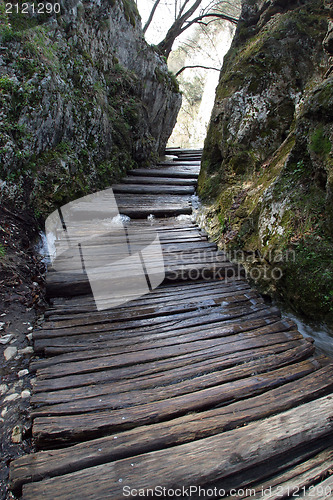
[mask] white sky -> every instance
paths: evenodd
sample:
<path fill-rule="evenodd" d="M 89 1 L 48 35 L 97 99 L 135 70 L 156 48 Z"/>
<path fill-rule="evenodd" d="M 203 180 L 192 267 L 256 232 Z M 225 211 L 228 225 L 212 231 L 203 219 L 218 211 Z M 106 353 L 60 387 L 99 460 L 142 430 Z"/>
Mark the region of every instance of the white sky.
<path fill-rule="evenodd" d="M 212 39 L 201 34 L 198 39 L 197 25 L 193 25 L 177 38 L 173 46 L 173 50 L 177 49 L 183 43 L 187 42 L 193 45 L 193 41 L 200 42 L 196 50 L 191 50 L 185 60 L 185 65 L 203 65 L 217 68 L 221 68 L 224 56 L 229 48 L 232 39 L 232 35 L 226 22 L 226 30 L 222 29 L 215 34 Z M 194 147 L 202 146 L 214 101 L 215 93 L 215 89 L 218 82 L 219 72 L 212 70 L 186 69 L 182 76 L 190 82 L 196 75 L 200 74 L 204 80 L 202 101 L 200 107 L 197 117 L 192 123 L 189 132 L 189 141 L 187 146 Z M 182 0 L 161 0 L 153 19 L 146 33 L 145 37 L 148 43 L 153 44 L 158 44 L 164 37 L 174 20 L 175 14 L 175 1 L 179 2 Z M 144 26 L 154 4 L 155 0 L 137 0 L 138 9 L 142 18 L 142 26 Z M 170 143 L 174 145 L 179 145 L 177 135 L 180 127 L 182 127 L 183 120 L 181 111 L 178 117 L 178 122 L 170 139 Z M 200 12 L 200 9 L 210 4 L 212 0 L 203 0 L 201 7 L 197 10 L 196 15 Z M 173 67 L 173 63 L 171 63 L 173 72 L 180 68 Z"/>
<path fill-rule="evenodd" d="M 155 12 L 154 17 L 145 35 L 146 40 L 151 44 L 157 44 L 163 39 L 169 28 L 174 20 L 175 14 L 175 0 L 161 0 Z M 142 25 L 143 27 L 156 0 L 137 0 L 138 9 L 142 19 Z M 173 48 L 174 50 L 178 47 L 182 40 L 188 38 L 192 31 L 191 28 L 185 31 L 183 35 L 176 39 Z M 202 8 L 210 3 L 210 0 L 202 0 Z"/>

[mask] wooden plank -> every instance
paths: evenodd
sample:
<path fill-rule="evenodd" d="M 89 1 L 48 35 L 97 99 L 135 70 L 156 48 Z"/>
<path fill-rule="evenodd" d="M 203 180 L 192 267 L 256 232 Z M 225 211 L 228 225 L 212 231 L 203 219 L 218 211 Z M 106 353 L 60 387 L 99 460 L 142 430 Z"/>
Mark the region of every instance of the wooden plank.
<path fill-rule="evenodd" d="M 205 315 L 201 316 L 200 314 L 190 320 L 186 320 L 184 323 L 180 322 L 175 323 L 173 322 L 161 325 L 156 332 L 155 327 L 140 327 L 129 330 L 100 332 L 98 335 L 85 334 L 73 335 L 74 341 L 80 341 L 80 337 L 89 341 L 89 335 L 91 342 L 113 341 L 116 338 L 125 338 L 132 335 L 140 336 L 140 329 L 147 334 L 155 332 L 158 338 L 163 338 L 163 334 L 169 331 L 171 335 L 184 334 L 190 334 L 201 329 L 210 330 L 213 328 L 218 329 L 223 328 L 219 331 L 215 331 L 216 334 L 211 337 L 217 337 L 224 334 L 228 334 L 228 331 L 224 331 L 223 327 L 240 323 L 240 329 L 234 330 L 237 334 L 241 331 L 255 329 L 256 321 L 264 318 L 265 324 L 273 323 L 279 320 L 278 310 L 272 309 L 268 311 L 264 308 L 253 313 L 242 316 L 237 316 L 229 320 L 223 325 L 219 325 L 219 316 L 211 315 L 208 320 Z M 51 358 L 31 363 L 31 371 L 39 368 L 41 364 L 47 366 L 57 362 L 56 358 Z M 40 337 L 45 339 L 44 347 L 55 345 L 53 343 L 48 344 L 47 341 L 50 337 Z M 57 342 L 57 337 L 51 337 L 52 342 Z M 213 326 L 209 326 L 209 319 L 212 320 Z M 280 329 L 281 331 L 290 329 L 289 327 Z M 254 325 L 247 328 L 247 324 Z M 233 330 L 229 331 L 233 334 Z M 60 334 L 60 342 L 62 337 Z M 70 338 L 67 342 L 70 343 Z"/>
<path fill-rule="evenodd" d="M 116 441 L 113 435 L 80 444 L 67 448 L 35 453 L 21 457 L 11 463 L 10 474 L 11 487 L 15 490 L 19 490 L 23 484 L 33 481 L 39 481 L 47 477 L 58 476 L 104 463 L 158 450 L 203 438 L 230 430 L 251 421 L 261 419 L 303 403 L 317 398 L 333 388 L 333 366 L 328 366 L 298 380 L 246 400 L 237 402 L 225 407 L 185 416 L 169 421 L 138 428 L 118 434 Z"/>
<path fill-rule="evenodd" d="M 199 280 L 188 283 L 182 283 L 184 282 L 162 284 L 157 288 L 144 296 L 138 298 L 123 306 L 126 307 L 138 303 L 143 300 L 146 300 L 149 296 L 149 300 L 153 300 L 157 297 L 160 298 L 164 297 L 165 298 L 171 295 L 198 293 L 200 290 L 208 294 L 211 289 L 212 293 L 217 290 L 227 290 L 238 289 L 238 287 L 250 288 L 249 284 L 243 279 L 232 280 L 225 282 L 220 280 L 212 281 L 214 280 L 204 281 Z M 54 298 L 50 301 L 51 305 L 55 306 L 63 304 L 70 304 L 71 307 L 76 304 L 80 305 L 84 302 L 94 303 L 92 296 L 79 296 L 75 297 L 58 297 Z"/>
<path fill-rule="evenodd" d="M 158 169 L 149 169 L 141 168 L 131 171 L 131 175 L 136 176 L 166 177 L 164 176 L 168 176 L 170 178 L 176 177 L 174 178 L 190 179 L 197 180 L 198 176 L 198 170 L 196 166 L 193 167 L 195 168 L 183 170 L 180 166 L 175 167 L 166 167 Z"/>
<path fill-rule="evenodd" d="M 49 373 L 38 371 L 38 378 L 33 382 L 34 389 L 34 393 L 45 391 L 60 390 L 65 388 L 86 386 L 97 383 L 116 382 L 125 379 L 133 379 L 133 385 L 139 379 L 175 369 L 186 366 L 193 366 L 201 361 L 204 363 L 209 360 L 216 361 L 223 364 L 224 368 L 231 367 L 259 357 L 264 357 L 273 353 L 277 354 L 286 350 L 291 349 L 300 345 L 300 341 L 290 341 L 282 343 L 274 344 L 265 347 L 255 348 L 250 351 L 243 351 L 236 353 L 224 355 L 222 350 L 216 349 L 211 352 L 201 351 L 163 360 L 159 360 L 135 366 L 112 369 L 107 369 L 96 372 L 91 372 L 83 374 L 70 374 L 49 376 Z"/>
<path fill-rule="evenodd" d="M 157 194 L 188 195 L 194 194 L 195 190 L 194 186 L 176 186 L 154 185 L 149 184 L 147 185 L 135 184 L 134 182 L 131 184 L 128 183 L 124 184 L 119 184 L 113 185 L 112 189 L 115 194 L 119 193 L 132 194 Z"/>
<path fill-rule="evenodd" d="M 254 396 L 281 385 L 303 377 L 319 368 L 318 363 L 313 358 L 270 372 L 224 384 L 223 391 L 220 386 L 207 388 L 196 392 L 175 397 L 168 399 L 146 403 L 122 409 L 94 411 L 76 415 L 46 416 L 34 418 L 33 427 L 33 436 L 38 446 L 52 443 L 74 441 L 96 437 L 112 432 L 117 432 L 135 427 L 139 425 L 145 425 L 184 415 L 190 412 L 208 409 L 224 403 L 236 401 L 250 396 Z"/>
<path fill-rule="evenodd" d="M 224 255 L 217 255 L 214 249 L 208 247 L 197 251 L 183 250 L 176 251 L 173 244 L 163 252 L 164 260 L 163 264 L 159 255 L 152 257 L 149 261 L 151 272 L 160 274 L 164 269 L 165 275 L 164 280 L 167 281 L 183 278 L 185 272 L 197 279 L 201 277 L 206 279 L 210 276 L 214 277 L 214 271 L 217 275 L 216 278 L 226 276 L 231 277 L 244 274 L 243 268 L 239 267 L 227 260 Z M 95 247 L 92 245 L 85 246 L 85 257 L 84 264 L 91 269 L 96 267 L 96 261 L 108 264 L 115 260 L 118 260 L 119 269 L 121 267 L 123 275 L 139 275 L 140 272 L 134 262 L 121 263 L 124 252 L 119 248 L 117 253 L 105 247 Z M 56 273 L 51 266 L 49 272 L 55 282 L 55 278 L 59 275 L 67 284 L 72 278 L 80 275 L 83 283 L 85 279 L 85 273 L 82 269 L 82 262 L 71 255 L 69 257 L 65 256 L 61 256 L 57 261 L 58 266 L 61 265 L 61 273 Z M 108 276 L 104 279 L 107 283 Z M 220 277 L 217 273 L 221 273 Z"/>
<path fill-rule="evenodd" d="M 39 483 L 26 484 L 23 488 L 23 496 L 27 500 L 41 497 L 45 500 L 57 498 L 64 500 L 76 498 L 82 495 L 89 496 L 90 500 L 106 498 L 111 494 L 114 500 L 123 499 L 124 487 L 153 488 L 159 485 L 169 488 L 183 486 L 211 484 L 245 468 L 262 462 L 275 455 L 288 452 L 302 443 L 313 441 L 332 432 L 333 428 L 332 414 L 333 403 L 330 395 L 317 400 L 268 418 L 262 421 L 251 423 L 244 427 L 169 449 L 157 451 L 97 466 L 62 476 L 44 480 Z M 232 450 L 231 454 L 221 452 L 221 450 Z"/>
<path fill-rule="evenodd" d="M 35 330 L 33 334 L 34 339 L 57 337 L 65 335 L 74 335 L 87 333 L 114 332 L 115 338 L 120 334 L 122 330 L 132 331 L 139 328 L 145 333 L 158 325 L 168 328 L 175 326 L 175 321 L 178 328 L 184 328 L 193 325 L 222 322 L 223 321 L 229 321 L 235 318 L 240 318 L 244 316 L 258 313 L 279 315 L 279 310 L 276 308 L 269 308 L 258 300 L 250 299 L 244 304 L 236 302 L 225 307 L 203 307 L 202 309 L 194 308 L 187 312 L 180 312 L 148 318 L 140 319 L 140 318 L 117 322 L 112 320 L 108 323 L 97 323 L 93 325 L 81 326 L 79 331 L 74 327 Z"/>
<path fill-rule="evenodd" d="M 331 475 L 326 479 L 319 483 L 316 481 L 314 486 L 310 487 L 307 492 L 303 495 L 304 500 L 308 500 L 313 499 L 315 494 L 321 500 L 328 500 L 333 498 L 333 483 L 332 468 L 326 472 Z M 313 478 L 316 479 L 318 478 Z"/>
<path fill-rule="evenodd" d="M 172 299 L 186 300 L 190 296 L 197 297 L 201 292 L 203 298 L 209 296 L 209 283 L 206 287 L 195 288 L 188 286 L 186 290 L 168 288 L 169 293 L 165 292 L 165 288 L 159 288 L 149 293 L 138 298 L 133 299 L 129 302 L 117 306 L 117 310 L 121 308 L 135 306 L 146 303 L 157 304 L 160 302 L 167 301 L 169 296 Z M 94 300 L 92 296 L 88 295 L 84 296 L 60 298 L 59 297 L 52 299 L 50 308 L 45 313 L 46 318 L 56 315 L 67 315 L 70 313 L 74 315 L 83 314 L 97 311 Z M 241 290 L 245 292 L 251 288 L 244 282 L 240 281 L 231 286 L 223 286 L 223 282 L 220 281 L 221 287 L 215 287 L 212 285 L 211 292 L 212 296 L 220 292 L 225 293 L 234 291 L 236 292 Z M 192 282 L 194 286 L 196 282 Z"/>
<path fill-rule="evenodd" d="M 70 401 L 71 397 L 70 394 L 76 397 L 89 397 L 98 393 L 124 392 L 124 390 L 136 390 L 145 388 L 161 386 L 167 381 L 171 383 L 179 382 L 195 376 L 209 373 L 219 370 L 235 368 L 235 359 L 232 360 L 223 355 L 218 355 L 211 358 L 200 360 L 194 359 L 192 363 L 178 366 L 166 365 L 162 365 L 161 370 L 147 373 L 145 371 L 133 381 L 130 370 L 127 377 L 117 382 L 117 388 L 114 387 L 115 374 L 111 371 L 111 377 L 112 383 L 108 383 L 107 378 L 102 375 L 101 379 L 97 379 L 95 383 L 90 382 L 88 387 L 81 388 L 87 385 L 87 381 L 86 383 L 76 388 L 71 387 L 70 391 L 62 388 L 54 391 L 50 390 L 41 394 L 36 389 L 30 401 L 35 404 L 52 403 L 62 401 Z M 283 343 L 276 347 L 274 354 L 278 356 L 280 352 L 291 351 L 288 356 L 298 350 L 302 351 L 305 356 L 308 351 L 311 355 L 314 346 L 310 346 L 302 340 Z M 266 350 L 253 350 L 253 355 L 250 359 L 249 356 L 237 357 L 237 361 L 238 369 L 242 369 L 249 362 L 256 362 L 258 358 L 262 359 L 264 366 L 266 363 L 266 359 L 272 355 L 272 349 Z"/>
<path fill-rule="evenodd" d="M 229 263 L 226 255 L 222 252 L 216 251 L 216 244 L 203 241 L 197 241 L 194 249 L 193 243 L 161 242 L 161 246 L 164 259 L 164 265 L 166 268 L 171 264 L 175 264 L 179 265 L 186 264 L 192 264 L 194 268 L 199 263 Z M 85 246 L 85 264 L 88 265 L 96 266 L 96 259 L 102 258 L 104 263 L 117 259 L 122 259 L 124 255 L 124 249 L 122 243 L 118 246 L 117 242 L 103 241 L 99 237 L 98 240 L 89 240 Z M 63 270 L 76 272 L 78 269 L 82 274 L 82 266 L 81 262 L 76 262 L 76 257 L 72 263 L 73 258 L 72 254 L 63 253 L 57 260 L 57 265 L 61 264 Z M 154 259 L 152 256 L 149 263 L 154 264 Z M 156 256 L 157 264 L 160 264 L 160 258 Z M 131 269 L 130 265 L 127 265 L 125 269 Z M 50 270 L 54 271 L 51 266 Z"/>
<path fill-rule="evenodd" d="M 196 327 L 190 330 L 172 330 L 166 332 L 151 334 L 139 335 L 115 339 L 111 335 L 100 338 L 93 335 L 85 335 L 83 339 L 81 335 L 73 336 L 69 338 L 67 336 L 48 339 L 35 340 L 35 350 L 39 351 L 44 350 L 45 353 L 50 354 L 71 353 L 75 351 L 103 349 L 120 346 L 127 349 L 127 352 L 135 349 L 140 350 L 144 348 L 148 349 L 151 348 L 155 349 L 159 347 L 208 339 L 226 337 L 244 332 L 243 336 L 247 337 L 292 330 L 291 329 L 295 328 L 293 324 L 285 321 L 271 323 L 263 322 L 261 327 L 256 328 L 256 322 L 247 322 L 239 323 L 236 328 L 234 324 L 212 327 L 208 325 L 204 327 Z M 249 324 L 248 328 L 244 325 Z"/>
<path fill-rule="evenodd" d="M 263 498 L 263 492 L 265 492 L 264 500 L 275 500 L 276 498 L 287 499 L 291 497 L 294 498 L 307 496 L 305 493 L 308 488 L 312 486 L 311 490 L 312 492 L 311 499 L 316 498 L 325 499 L 325 487 L 319 486 L 318 481 L 332 472 L 333 464 L 333 450 L 330 448 L 310 459 L 277 475 L 262 483 L 251 485 L 251 490 L 256 492 L 250 496 L 246 495 L 227 496 L 226 500 L 236 499 L 237 500 L 258 500 Z M 333 489 L 327 489 L 327 494 L 333 492 Z"/>
<path fill-rule="evenodd" d="M 55 369 L 60 376 L 99 370 L 107 368 L 113 368 L 144 363 L 155 360 L 170 358 L 203 350 L 208 349 L 214 350 L 223 348 L 225 354 L 234 352 L 236 350 L 241 351 L 257 347 L 270 345 L 274 343 L 283 343 L 288 340 L 298 340 L 303 337 L 297 332 L 281 332 L 268 334 L 262 337 L 258 336 L 243 338 L 240 336 L 221 338 L 208 339 L 162 347 L 158 349 L 144 349 L 132 352 L 128 352 L 125 347 L 108 348 L 103 351 L 103 355 L 98 351 L 79 351 L 54 357 L 52 362 L 54 366 L 50 366 L 43 368 L 43 372 L 44 376 L 51 371 L 53 373 Z M 46 362 L 45 365 L 50 364 Z"/>
<path fill-rule="evenodd" d="M 139 184 L 147 184 L 171 186 L 195 186 L 198 182 L 194 179 L 188 179 L 161 177 L 149 176 L 130 175 L 123 179 L 122 178 L 122 183 L 126 184 L 130 184 L 134 183 Z"/>
<path fill-rule="evenodd" d="M 207 279 L 211 278 L 215 280 L 225 278 L 231 279 L 244 277 L 244 273 L 242 269 L 238 269 L 234 264 L 228 262 L 186 263 L 179 262 L 179 264 L 169 266 L 166 271 L 165 281 L 174 281 L 190 279 L 194 280 L 203 278 Z M 66 273 L 54 272 L 47 275 L 47 297 L 82 295 L 91 293 L 91 288 L 86 275 L 82 273 Z M 137 270 L 133 267 L 133 271 Z M 128 272 L 131 270 L 128 268 Z"/>
<path fill-rule="evenodd" d="M 249 285 L 244 282 L 237 283 L 232 286 L 225 286 L 220 282 L 221 286 L 217 287 L 209 286 L 209 284 L 196 288 L 192 286 L 188 286 L 184 289 L 174 290 L 170 287 L 167 294 L 160 288 L 134 300 L 120 305 L 112 310 L 116 310 L 148 304 L 152 305 L 162 303 L 167 304 L 176 300 L 181 302 L 186 301 L 192 298 L 200 297 L 203 299 L 206 297 L 212 297 L 223 294 L 228 295 L 241 291 L 245 292 L 250 289 Z M 88 313 L 96 313 L 97 311 L 93 297 L 81 296 L 79 300 L 73 298 L 69 298 L 59 301 L 57 297 L 52 303 L 52 305 L 44 314 L 45 318 L 52 320 L 64 318 L 69 318 L 75 316 L 79 317 Z"/>
<path fill-rule="evenodd" d="M 99 385 L 87 388 L 52 394 L 39 394 L 32 398 L 32 403 L 44 405 L 33 410 L 32 416 L 72 414 L 94 411 L 108 408 L 115 409 L 151 402 L 182 395 L 219 385 L 222 391 L 226 383 L 249 377 L 254 373 L 258 374 L 265 373 L 306 358 L 313 354 L 315 348 L 309 343 L 305 343 L 297 347 L 281 353 L 269 356 L 265 359 L 254 360 L 242 365 L 222 370 L 223 363 L 212 366 L 210 372 L 202 374 L 203 369 L 199 366 L 196 371 L 188 368 L 156 377 L 138 381 L 133 386 L 133 382 L 120 382 L 116 387 L 112 384 Z M 182 379 L 178 380 L 182 374 Z"/>
<path fill-rule="evenodd" d="M 208 307 L 213 308 L 217 307 L 220 309 L 229 305 L 243 302 L 252 301 L 251 304 L 255 303 L 262 304 L 264 300 L 255 292 L 250 290 L 244 293 L 242 292 L 224 293 L 213 295 L 212 297 L 203 299 L 199 296 L 182 302 L 175 300 L 164 303 L 140 305 L 139 307 L 132 306 L 130 316 L 132 320 L 139 318 L 149 318 L 182 312 L 187 312 L 201 308 Z M 95 324 L 120 321 L 128 321 L 128 310 L 125 308 L 116 309 L 112 309 L 109 311 L 98 311 L 88 316 L 82 317 L 75 316 L 69 319 L 61 318 L 58 320 L 50 320 L 45 323 L 46 330 L 80 326 L 95 325 Z"/>

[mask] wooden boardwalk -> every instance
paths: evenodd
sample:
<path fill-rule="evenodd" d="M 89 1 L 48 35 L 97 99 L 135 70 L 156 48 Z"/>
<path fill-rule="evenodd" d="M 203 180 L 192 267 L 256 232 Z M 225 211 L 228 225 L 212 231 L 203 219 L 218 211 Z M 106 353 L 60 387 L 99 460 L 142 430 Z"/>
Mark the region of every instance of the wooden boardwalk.
<path fill-rule="evenodd" d="M 133 218 L 129 225 L 140 229 L 147 216 L 154 215 L 153 226 L 158 230 L 165 260 L 166 280 L 149 294 L 112 309 L 97 312 L 86 276 L 74 269 L 72 273 L 49 271 L 46 288 L 51 302 L 42 327 L 34 332 L 34 347 L 38 357 L 30 367 L 36 374 L 32 399 L 32 433 L 37 452 L 18 458 L 11 465 L 10 481 L 13 491 L 27 500 L 75 500 L 82 496 L 90 500 L 134 498 L 139 494 L 131 489 L 145 491 L 155 488 L 155 498 L 159 497 L 159 488 L 166 488 L 164 497 L 172 498 L 172 489 L 184 488 L 176 498 L 214 498 L 273 499 L 302 497 L 309 499 L 333 498 L 333 449 L 330 436 L 333 429 L 333 367 L 326 358 L 315 356 L 313 342 L 302 337 L 293 321 L 282 319 L 278 308 L 267 306 L 258 293 L 250 288 L 242 274 L 190 219 L 182 216 L 191 213 L 191 200 L 199 170 L 201 151 L 175 151 L 179 159 L 151 169 L 134 170 L 121 184 L 114 187 L 120 212 Z"/>

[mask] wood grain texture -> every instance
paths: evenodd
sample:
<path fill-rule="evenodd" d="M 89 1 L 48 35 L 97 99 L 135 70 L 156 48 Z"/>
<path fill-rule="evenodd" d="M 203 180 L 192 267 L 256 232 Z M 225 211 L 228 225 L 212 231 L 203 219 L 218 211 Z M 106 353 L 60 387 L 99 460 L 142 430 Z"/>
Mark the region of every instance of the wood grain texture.
<path fill-rule="evenodd" d="M 291 450 L 301 443 L 312 441 L 322 435 L 328 435 L 333 429 L 333 400 L 330 395 L 317 400 L 260 421 L 235 430 L 178 446 L 174 448 L 152 452 L 85 469 L 56 478 L 46 479 L 38 483 L 26 484 L 23 489 L 25 499 L 33 499 L 42 493 L 44 499 L 61 498 L 65 500 L 74 499 L 81 495 L 89 495 L 89 499 L 111 498 L 117 500 L 123 498 L 123 487 L 148 489 L 162 485 L 167 488 L 213 483 L 227 476 L 284 451 Z"/>
<path fill-rule="evenodd" d="M 142 297 L 136 297 L 135 290 L 127 292 L 126 303 L 109 310 L 97 311 L 87 277 L 64 257 L 61 262 L 68 272 L 49 271 L 47 278 L 47 292 L 50 302 L 43 323 L 33 334 L 35 352 L 41 355 L 30 364 L 30 371 L 35 373 L 31 403 L 32 435 L 37 451 L 13 461 L 10 470 L 11 488 L 25 500 L 73 500 L 84 496 L 90 500 L 123 500 L 124 486 L 144 490 L 160 485 L 166 488 L 187 487 L 219 487 L 226 491 L 222 498 L 259 499 L 263 490 L 272 489 L 264 498 L 278 500 L 302 488 L 303 498 L 314 498 L 311 491 L 324 492 L 319 498 L 331 498 L 333 447 L 330 435 L 333 429 L 333 366 L 328 359 L 317 355 L 312 340 L 303 338 L 293 321 L 282 318 L 278 308 L 266 304 L 263 299 L 244 279 L 244 270 L 228 259 L 187 216 L 192 211 L 191 200 L 199 172 L 201 152 L 172 148 L 167 151 L 172 157 L 152 168 L 134 170 L 115 190 L 120 212 L 131 216 L 130 225 L 138 231 L 147 229 L 147 215 L 156 215 L 148 222 L 159 233 L 167 277 L 157 289 Z M 106 258 L 105 228 L 91 221 L 86 226 L 73 222 L 71 228 L 74 243 L 97 234 L 99 240 L 88 242 L 86 257 L 92 261 Z M 107 207 L 104 202 L 94 210 L 97 218 Z M 83 201 L 78 209 L 84 214 L 92 208 Z M 231 495 L 233 488 L 244 488 L 244 494 Z M 192 499 L 206 498 L 193 491 Z M 254 494 L 246 493 L 246 488 L 255 488 Z M 129 265 L 127 273 L 135 272 Z"/>

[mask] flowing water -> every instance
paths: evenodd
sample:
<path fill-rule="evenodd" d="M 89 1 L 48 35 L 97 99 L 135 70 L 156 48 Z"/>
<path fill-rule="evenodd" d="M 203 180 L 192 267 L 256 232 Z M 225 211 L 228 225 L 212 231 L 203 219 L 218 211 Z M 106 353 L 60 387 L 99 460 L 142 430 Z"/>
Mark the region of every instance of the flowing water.
<path fill-rule="evenodd" d="M 275 304 L 280 308 L 283 317 L 292 319 L 297 325 L 299 332 L 305 337 L 312 337 L 316 348 L 319 353 L 322 353 L 329 357 L 333 359 L 333 329 L 328 326 L 327 324 L 305 318 L 289 308 L 288 306 L 282 303 Z"/>

